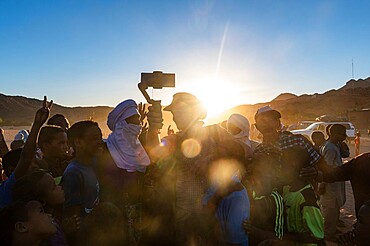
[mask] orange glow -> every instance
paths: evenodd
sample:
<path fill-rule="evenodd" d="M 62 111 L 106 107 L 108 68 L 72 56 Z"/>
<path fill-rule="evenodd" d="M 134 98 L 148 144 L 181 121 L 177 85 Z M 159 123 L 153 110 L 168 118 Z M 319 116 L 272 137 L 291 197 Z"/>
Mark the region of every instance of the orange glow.
<path fill-rule="evenodd" d="M 187 90 L 197 96 L 202 102 L 208 111 L 208 117 L 216 116 L 226 110 L 242 103 L 243 101 L 239 93 L 238 87 L 229 81 L 227 81 L 215 76 L 211 76 L 195 80 L 194 82 L 187 85 Z"/>
<path fill-rule="evenodd" d="M 196 140 L 191 138 L 190 139 L 186 139 L 182 144 L 181 146 L 181 150 L 185 157 L 189 158 L 193 158 L 199 155 L 201 151 L 202 148 L 200 143 Z"/>

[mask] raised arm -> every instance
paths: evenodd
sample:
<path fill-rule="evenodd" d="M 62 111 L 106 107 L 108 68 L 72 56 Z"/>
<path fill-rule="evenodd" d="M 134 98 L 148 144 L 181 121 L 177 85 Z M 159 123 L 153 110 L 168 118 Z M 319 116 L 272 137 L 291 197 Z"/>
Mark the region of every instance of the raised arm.
<path fill-rule="evenodd" d="M 5 141 L 4 135 L 4 131 L 1 127 L 0 130 L 0 157 L 2 157 L 8 152 L 9 152 L 8 146 L 7 145 Z"/>
<path fill-rule="evenodd" d="M 155 162 L 158 157 L 152 152 L 155 152 L 155 148 L 157 148 L 160 144 L 159 131 L 163 126 L 163 122 L 162 111 L 160 102 L 155 102 L 153 105 L 148 107 L 149 113 L 148 111 L 147 117 L 149 125 L 147 136 L 147 143 L 148 153 L 152 161 Z"/>
<path fill-rule="evenodd" d="M 31 164 L 35 154 L 37 137 L 40 129 L 44 123 L 45 123 L 49 116 L 51 107 L 54 101 L 47 102 L 46 96 L 44 96 L 43 106 L 36 113 L 34 121 L 28 138 L 21 153 L 21 156 L 16 168 L 14 171 L 14 175 L 16 179 L 18 179 L 26 174 Z"/>

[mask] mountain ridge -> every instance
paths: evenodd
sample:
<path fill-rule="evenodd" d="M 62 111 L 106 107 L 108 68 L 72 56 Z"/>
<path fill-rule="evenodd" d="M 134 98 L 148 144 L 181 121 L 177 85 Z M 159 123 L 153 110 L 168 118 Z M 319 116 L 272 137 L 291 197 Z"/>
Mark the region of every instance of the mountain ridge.
<path fill-rule="evenodd" d="M 366 79 L 350 80 L 342 87 L 336 90 L 335 89 L 329 90 L 321 94 L 317 93 L 311 95 L 305 94 L 297 96 L 291 93 L 282 93 L 269 102 L 258 103 L 252 105 L 248 104 L 236 106 L 228 110 L 217 116 L 207 119 L 207 123 L 218 123 L 228 118 L 233 113 L 238 113 L 247 117 L 252 124 L 254 121 L 254 115 L 258 108 L 264 106 L 269 105 L 275 109 L 280 111 L 282 115 L 282 122 L 285 124 L 293 124 L 301 120 L 313 120 L 320 115 L 345 116 L 348 111 L 366 108 L 370 108 L 370 77 Z M 19 96 L 11 96 L 0 94 L 0 126 L 11 125 L 29 125 L 32 123 L 35 111 L 38 109 L 42 102 L 41 100 Z M 73 123 L 82 120 L 92 119 L 99 122 L 106 122 L 108 113 L 113 109 L 109 106 L 73 107 L 68 107 L 57 104 L 53 104 L 51 116 L 57 113 L 63 114 Z M 165 124 L 164 128 L 170 124 L 174 126 L 172 119 L 171 114 L 164 112 Z"/>

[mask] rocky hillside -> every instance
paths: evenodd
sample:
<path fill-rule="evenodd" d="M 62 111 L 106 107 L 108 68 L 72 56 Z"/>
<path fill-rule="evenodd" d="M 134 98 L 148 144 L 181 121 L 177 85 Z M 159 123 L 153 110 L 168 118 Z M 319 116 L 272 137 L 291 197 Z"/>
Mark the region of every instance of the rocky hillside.
<path fill-rule="evenodd" d="M 253 117 L 258 108 L 266 105 L 270 105 L 282 113 L 282 120 L 284 124 L 293 124 L 301 120 L 315 120 L 319 115 L 342 116 L 346 116 L 347 111 L 357 109 L 370 108 L 370 78 L 367 79 L 353 80 L 348 81 L 345 86 L 337 90 L 331 90 L 322 94 L 304 95 L 297 96 L 290 93 L 283 93 L 270 102 L 262 103 L 251 105 L 240 105 L 231 109 L 216 117 L 209 119 L 207 123 L 217 123 L 227 119 L 230 114 L 237 113 L 244 115 L 253 123 L 254 121 Z M 0 93 L 0 125 L 29 125 L 32 123 L 35 111 L 38 109 L 42 102 L 40 100 L 17 96 L 7 96 Z M 66 115 L 71 123 L 81 120 L 92 119 L 99 122 L 104 128 L 108 113 L 113 109 L 107 106 L 91 107 L 65 107 L 55 104 L 52 110 L 52 114 L 60 113 Z M 171 115 L 167 111 L 164 113 L 165 125 L 162 131 L 165 134 L 168 124 L 174 126 Z"/>
<path fill-rule="evenodd" d="M 29 125 L 33 122 L 33 118 L 36 111 L 42 104 L 42 100 L 28 98 L 20 96 L 9 96 L 0 94 L 0 125 L 23 125 L 25 126 Z M 111 108 L 106 106 L 90 107 L 65 107 L 54 103 L 51 114 L 61 113 L 67 116 L 71 123 L 78 121 L 92 118 L 97 121 L 106 121 L 106 115 L 110 112 Z"/>
<path fill-rule="evenodd" d="M 210 120 L 214 123 L 224 121 L 231 113 L 239 113 L 247 117 L 252 124 L 254 121 L 254 115 L 259 107 L 269 105 L 275 109 L 279 110 L 282 114 L 282 122 L 287 125 L 296 123 L 302 120 L 314 120 L 319 116 L 323 115 L 338 116 L 346 116 L 348 111 L 353 110 L 357 110 L 365 108 L 370 108 L 370 78 L 367 79 L 353 80 L 348 81 L 345 86 L 337 90 L 331 90 L 322 94 L 304 95 L 297 96 L 287 93 L 283 93 L 270 102 L 262 103 L 251 105 L 240 105 L 229 110 L 223 114 Z"/>

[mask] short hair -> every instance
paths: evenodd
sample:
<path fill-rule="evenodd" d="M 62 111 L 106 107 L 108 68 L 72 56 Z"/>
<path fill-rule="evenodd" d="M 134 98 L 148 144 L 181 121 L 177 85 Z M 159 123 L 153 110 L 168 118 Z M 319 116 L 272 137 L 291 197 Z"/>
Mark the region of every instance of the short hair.
<path fill-rule="evenodd" d="M 329 129 L 330 136 L 332 136 L 334 134 L 342 133 L 344 132 L 345 134 L 346 130 L 346 127 L 340 124 L 333 124 Z"/>
<path fill-rule="evenodd" d="M 2 245 L 12 245 L 13 241 L 13 233 L 16 223 L 20 221 L 27 221 L 28 219 L 28 211 L 26 207 L 26 206 L 30 200 L 24 199 L 17 201 L 6 207 L 0 210 L 0 241 Z"/>
<path fill-rule="evenodd" d="M 85 120 L 87 121 L 81 121 L 74 124 L 67 130 L 68 140 L 70 144 L 76 152 L 75 140 L 83 137 L 88 129 L 95 126 L 96 127 L 100 129 L 98 123 L 90 120 Z"/>
<path fill-rule="evenodd" d="M 5 154 L 2 159 L 2 163 L 4 172 L 7 176 L 8 178 L 11 174 L 9 170 L 9 167 L 16 167 L 20 159 L 22 150 L 24 149 L 20 148 L 18 149 L 12 150 Z"/>
<path fill-rule="evenodd" d="M 65 119 L 68 124 L 69 124 L 69 122 L 67 118 L 62 114 L 56 114 L 49 118 L 48 122 L 47 120 L 47 125 L 56 125 L 62 127 L 64 127 L 60 125 L 58 119 L 61 118 Z"/>
<path fill-rule="evenodd" d="M 50 143 L 54 140 L 55 136 L 59 133 L 65 133 L 65 131 L 62 127 L 54 125 L 50 126 L 45 126 L 41 128 L 38 138 L 38 145 L 41 149 L 43 152 L 46 143 Z"/>
<path fill-rule="evenodd" d="M 17 180 L 12 188 L 12 195 L 13 201 L 17 201 L 18 200 L 28 198 L 26 199 L 31 199 L 40 200 L 45 194 L 45 187 L 42 187 L 40 184 L 41 179 L 47 174 L 50 173 L 46 170 L 38 170 L 24 176 Z"/>
<path fill-rule="evenodd" d="M 311 138 L 315 143 L 315 140 L 321 137 L 325 140 L 325 136 L 323 132 L 319 131 L 314 131 L 311 136 Z"/>

